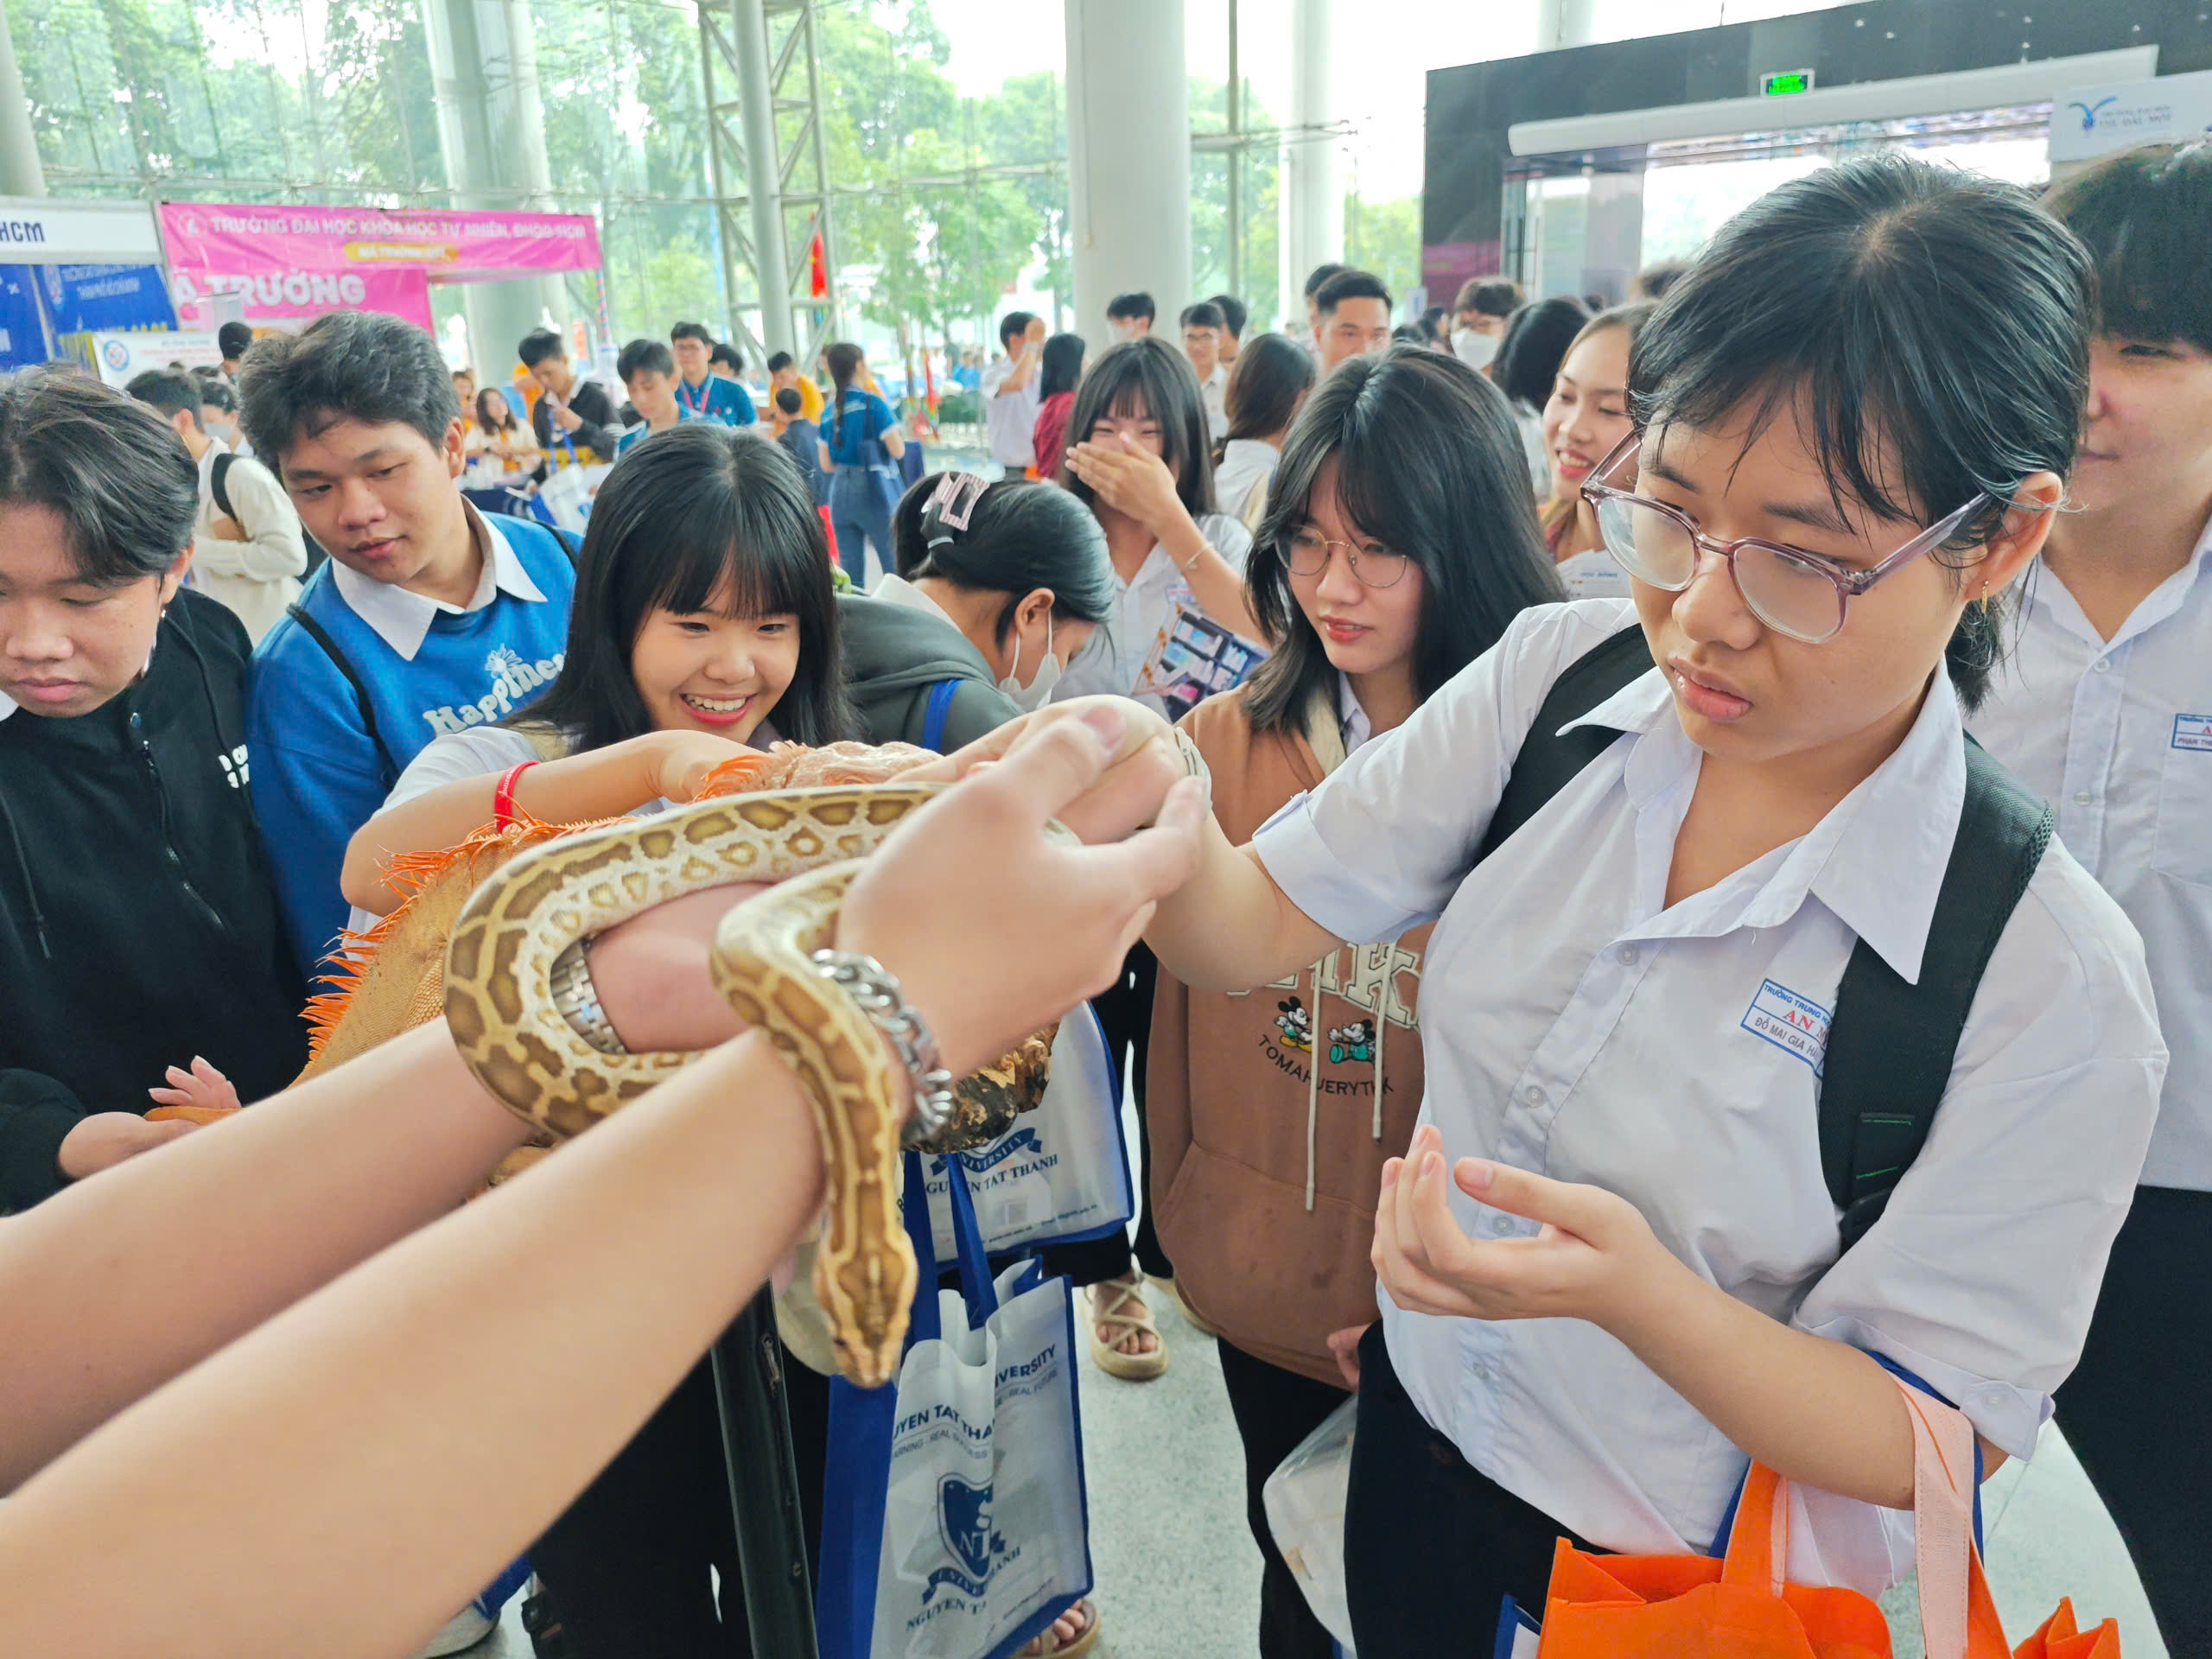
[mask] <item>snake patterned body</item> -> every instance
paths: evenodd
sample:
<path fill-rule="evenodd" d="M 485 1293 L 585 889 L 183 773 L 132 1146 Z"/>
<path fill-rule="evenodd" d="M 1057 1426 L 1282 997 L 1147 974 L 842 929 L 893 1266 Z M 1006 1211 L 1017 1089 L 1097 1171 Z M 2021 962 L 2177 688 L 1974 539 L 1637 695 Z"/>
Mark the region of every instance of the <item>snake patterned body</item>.
<path fill-rule="evenodd" d="M 814 1289 L 830 1320 L 840 1371 L 861 1387 L 878 1387 L 896 1376 L 918 1270 L 899 1211 L 898 1178 L 903 1088 L 886 1073 L 880 1041 L 867 1017 L 842 994 L 826 993 L 808 957 L 831 940 L 842 894 L 862 860 L 942 785 L 889 783 L 782 791 L 722 798 L 563 838 L 512 861 L 476 892 L 453 929 L 445 976 L 446 1014 L 460 1054 L 492 1093 L 541 1130 L 567 1139 L 679 1071 L 695 1057 L 682 1052 L 608 1055 L 592 1047 L 555 1008 L 549 983 L 555 958 L 567 947 L 672 899 L 740 881 L 782 884 L 734 906 L 719 928 L 712 957 L 715 980 L 742 1020 L 765 1030 L 807 1088 L 821 1134 L 827 1177 L 827 1223 L 815 1265 Z"/>

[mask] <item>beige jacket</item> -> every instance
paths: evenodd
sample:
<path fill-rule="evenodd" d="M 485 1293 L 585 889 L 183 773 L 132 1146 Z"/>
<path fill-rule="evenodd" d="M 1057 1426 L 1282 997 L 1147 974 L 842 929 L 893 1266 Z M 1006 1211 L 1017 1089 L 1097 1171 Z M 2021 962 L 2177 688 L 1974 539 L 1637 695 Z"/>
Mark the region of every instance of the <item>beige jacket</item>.
<path fill-rule="evenodd" d="M 1382 1162 L 1406 1150 L 1421 1098 L 1424 1065 L 1414 1009 L 1427 926 L 1386 945 L 1348 945 L 1277 984 L 1242 994 L 1193 992 L 1162 969 L 1154 1003 L 1147 1095 L 1155 1221 L 1184 1299 L 1233 1344 L 1273 1363 L 1328 1382 L 1342 1381 L 1325 1342 L 1329 1332 L 1378 1317 L 1370 1251 Z M 1334 702 L 1319 697 L 1305 724 L 1319 741 L 1251 732 L 1242 690 L 1203 702 L 1183 724 L 1211 768 L 1215 812 L 1231 841 L 1242 844 L 1293 795 L 1314 787 L 1344 759 Z"/>

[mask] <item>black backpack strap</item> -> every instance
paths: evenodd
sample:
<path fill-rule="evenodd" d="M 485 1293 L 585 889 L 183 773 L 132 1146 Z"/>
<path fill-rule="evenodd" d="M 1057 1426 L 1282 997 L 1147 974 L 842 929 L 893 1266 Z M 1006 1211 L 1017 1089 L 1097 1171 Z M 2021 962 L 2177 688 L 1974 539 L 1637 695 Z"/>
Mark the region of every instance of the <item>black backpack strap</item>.
<path fill-rule="evenodd" d="M 396 781 L 400 772 L 376 721 L 372 697 L 359 673 L 327 630 L 297 601 L 287 607 L 287 614 L 321 648 L 353 689 L 365 732 L 373 742 L 389 782 Z"/>
<path fill-rule="evenodd" d="M 1619 733 L 1602 727 L 1585 727 L 1560 735 L 1560 728 L 1583 716 L 1655 666 L 1641 625 L 1632 625 L 1610 637 L 1572 664 L 1553 684 L 1521 747 L 1497 806 L 1473 860 L 1478 863 L 1545 805 L 1567 783 L 1615 741 Z"/>
<path fill-rule="evenodd" d="M 1863 939 L 1856 945 L 1840 982 L 1827 1041 L 1820 1094 L 1820 1136 L 1826 1182 L 1841 1216 L 1840 1232 L 1847 1250 L 1878 1219 L 1894 1187 L 1923 1145 L 1948 1082 L 1957 1046 L 1980 980 L 2004 928 L 2037 868 L 2054 831 L 2051 808 L 2014 779 L 1969 737 L 1966 741 L 1966 793 L 1959 828 L 1934 911 L 1917 984 L 1907 984 Z"/>
<path fill-rule="evenodd" d="M 226 478 L 231 465 L 238 457 L 227 451 L 213 456 L 210 471 L 211 494 L 214 504 L 223 514 L 236 520 L 237 516 L 227 494 Z"/>

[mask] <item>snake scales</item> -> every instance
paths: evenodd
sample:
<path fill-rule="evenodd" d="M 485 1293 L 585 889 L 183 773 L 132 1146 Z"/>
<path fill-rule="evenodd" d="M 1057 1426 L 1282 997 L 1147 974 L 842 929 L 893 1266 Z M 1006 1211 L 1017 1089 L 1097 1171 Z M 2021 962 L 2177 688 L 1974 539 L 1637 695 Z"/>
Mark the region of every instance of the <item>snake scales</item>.
<path fill-rule="evenodd" d="M 544 1133 L 567 1139 L 679 1071 L 695 1057 L 685 1053 L 606 1054 L 592 1047 L 554 1007 L 549 982 L 555 958 L 576 938 L 592 937 L 657 905 L 720 885 L 764 881 L 781 884 L 734 906 L 719 926 L 711 958 L 715 982 L 744 1022 L 765 1030 L 804 1084 L 817 1120 L 827 1173 L 826 1224 L 815 1263 L 813 1289 L 830 1320 L 838 1369 L 859 1386 L 877 1387 L 895 1376 L 918 1271 L 899 1211 L 898 1178 L 903 1092 L 887 1069 L 876 1030 L 849 999 L 827 988 L 808 958 L 832 938 L 841 899 L 860 865 L 900 822 L 943 786 L 893 783 L 781 790 L 728 798 L 568 836 L 512 860 L 476 891 L 454 926 L 444 972 L 446 1017 L 462 1058 L 495 1096 Z"/>

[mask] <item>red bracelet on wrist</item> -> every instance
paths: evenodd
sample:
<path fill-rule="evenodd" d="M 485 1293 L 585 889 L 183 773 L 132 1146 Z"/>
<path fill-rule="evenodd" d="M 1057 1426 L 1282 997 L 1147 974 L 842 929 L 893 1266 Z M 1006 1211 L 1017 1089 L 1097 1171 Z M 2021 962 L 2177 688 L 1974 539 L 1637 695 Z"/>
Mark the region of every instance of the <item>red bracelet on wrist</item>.
<path fill-rule="evenodd" d="M 538 763 L 534 759 L 517 763 L 501 777 L 494 791 L 494 828 L 503 830 L 518 822 L 518 812 L 514 798 L 514 791 L 523 773 Z"/>

